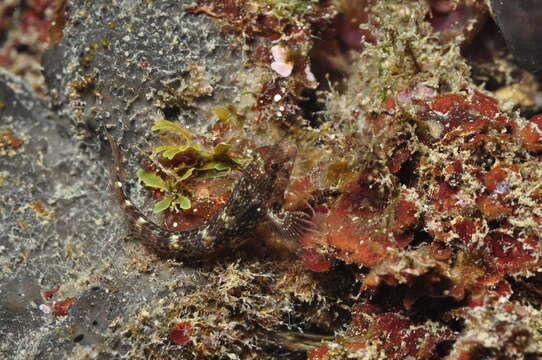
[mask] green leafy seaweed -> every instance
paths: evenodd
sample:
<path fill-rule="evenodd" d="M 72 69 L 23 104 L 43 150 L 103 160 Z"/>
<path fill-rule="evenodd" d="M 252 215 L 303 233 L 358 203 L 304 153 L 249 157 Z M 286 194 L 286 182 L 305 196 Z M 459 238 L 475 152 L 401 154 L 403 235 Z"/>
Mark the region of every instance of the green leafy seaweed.
<path fill-rule="evenodd" d="M 167 209 L 171 206 L 171 204 L 174 199 L 174 197 L 172 196 L 166 196 L 161 200 L 156 203 L 153 209 L 154 214 L 155 213 L 159 213 Z"/>
<path fill-rule="evenodd" d="M 156 118 L 154 124 L 151 128 L 152 131 L 163 130 L 170 130 L 180 134 L 184 137 L 187 141 L 192 142 L 193 137 L 192 136 L 188 131 L 179 125 L 170 121 L 166 120 L 161 117 L 157 117 L 159 118 Z"/>
<path fill-rule="evenodd" d="M 180 195 L 182 196 L 179 196 L 175 203 L 177 203 L 181 209 L 186 210 L 190 209 L 191 207 L 191 201 L 188 197 L 184 196 Z"/>
<path fill-rule="evenodd" d="M 233 156 L 230 152 L 232 145 L 230 141 L 218 143 L 211 151 L 193 142 L 194 137 L 184 128 L 170 121 L 166 120 L 161 116 L 157 116 L 151 129 L 155 131 L 169 131 L 181 135 L 184 140 L 184 144 L 169 144 L 156 147 L 151 151 L 156 154 L 160 154 L 164 158 L 171 160 L 178 154 L 190 152 L 191 163 L 181 163 L 171 170 L 171 174 L 165 179 L 154 173 L 139 169 L 137 173 L 138 177 L 146 186 L 159 189 L 167 195 L 155 204 L 153 212 L 159 213 L 175 205 L 184 210 L 190 209 L 192 205 L 190 198 L 176 193 L 184 187 L 183 182 L 193 176 L 203 179 L 208 179 L 226 176 L 236 166 L 241 166 L 250 160 Z M 233 111 L 228 108 L 218 108 L 216 114 L 223 122 L 228 120 Z"/>
<path fill-rule="evenodd" d="M 146 186 L 163 190 L 167 190 L 167 185 L 163 179 L 161 177 L 154 173 L 145 171 L 146 170 L 141 169 L 137 170 L 136 175 L 144 184 Z"/>

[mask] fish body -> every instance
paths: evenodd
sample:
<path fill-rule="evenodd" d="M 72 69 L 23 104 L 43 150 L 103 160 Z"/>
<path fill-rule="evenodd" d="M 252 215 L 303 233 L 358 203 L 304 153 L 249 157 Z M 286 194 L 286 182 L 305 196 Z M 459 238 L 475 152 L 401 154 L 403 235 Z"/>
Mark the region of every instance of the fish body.
<path fill-rule="evenodd" d="M 130 229 L 143 244 L 154 252 L 163 257 L 195 262 L 205 262 L 211 260 L 225 251 L 234 250 L 246 242 L 246 233 L 250 231 L 267 216 L 268 212 L 279 207 L 291 173 L 296 154 L 295 145 L 285 141 L 261 149 L 255 154 L 254 158 L 243 170 L 243 174 L 234 186 L 231 196 L 218 213 L 206 223 L 194 229 L 182 231 L 171 231 L 155 223 L 141 212 L 126 196 L 121 176 L 122 170 L 122 155 L 118 146 L 111 136 L 107 133 L 113 156 L 114 162 L 111 172 L 112 184 L 126 220 Z"/>

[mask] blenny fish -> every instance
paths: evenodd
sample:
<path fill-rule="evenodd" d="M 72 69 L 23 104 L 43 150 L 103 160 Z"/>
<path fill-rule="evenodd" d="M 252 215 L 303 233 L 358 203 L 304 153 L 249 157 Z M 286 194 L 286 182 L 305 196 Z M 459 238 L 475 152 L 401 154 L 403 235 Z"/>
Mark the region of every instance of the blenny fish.
<path fill-rule="evenodd" d="M 144 245 L 160 256 L 187 261 L 198 262 L 210 261 L 221 253 L 231 251 L 243 245 L 247 239 L 245 235 L 274 211 L 280 209 L 297 152 L 295 144 L 285 141 L 258 149 L 253 159 L 243 170 L 243 174 L 234 186 L 231 196 L 219 212 L 204 225 L 190 230 L 180 231 L 171 231 L 155 223 L 141 212 L 126 196 L 121 175 L 122 171 L 122 157 L 119 147 L 110 134 L 106 133 L 111 147 L 114 162 L 111 171 L 112 184 L 128 224 L 135 236 L 141 240 Z M 292 227 L 292 218 L 285 216 L 288 226 Z M 275 220 L 280 217 L 272 216 Z"/>

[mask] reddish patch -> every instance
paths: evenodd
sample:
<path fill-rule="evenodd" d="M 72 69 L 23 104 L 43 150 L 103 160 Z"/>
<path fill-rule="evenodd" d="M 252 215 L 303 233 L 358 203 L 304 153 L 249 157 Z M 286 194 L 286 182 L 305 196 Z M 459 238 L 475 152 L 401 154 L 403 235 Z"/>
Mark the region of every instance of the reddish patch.
<path fill-rule="evenodd" d="M 506 280 L 503 280 L 498 283 L 496 288 L 495 290 L 497 294 L 501 297 L 509 297 L 513 293 L 512 289 L 510 285 Z"/>
<path fill-rule="evenodd" d="M 307 177 L 309 176 L 294 180 L 291 186 L 292 186 L 292 190 L 302 193 L 306 193 L 312 189 L 313 185 L 309 177 Z"/>
<path fill-rule="evenodd" d="M 489 192 L 493 193 L 496 189 L 499 194 L 506 194 L 509 190 L 505 182 L 509 172 L 518 172 L 518 166 L 497 166 L 487 173 L 484 178 L 484 184 Z"/>
<path fill-rule="evenodd" d="M 72 303 L 73 304 L 77 299 L 75 298 L 67 298 L 67 299 L 60 301 L 55 302 L 53 305 L 53 315 L 58 317 L 65 316 L 68 314 L 68 309 Z"/>
<path fill-rule="evenodd" d="M 181 346 L 186 346 L 190 342 L 193 331 L 192 325 L 188 322 L 181 322 L 173 326 L 173 327 L 170 331 L 170 340 L 175 343 Z"/>
<path fill-rule="evenodd" d="M 331 267 L 331 263 L 326 256 L 320 253 L 313 249 L 304 249 L 301 258 L 304 263 L 311 271 L 318 272 L 324 272 L 328 271 Z"/>
<path fill-rule="evenodd" d="M 154 190 L 153 196 L 155 199 L 159 199 L 163 197 L 163 193 L 161 191 L 157 190 L 155 192 Z"/>
<path fill-rule="evenodd" d="M 514 210 L 512 208 L 500 202 L 499 200 L 485 196 L 480 196 L 476 202 L 478 207 L 482 214 L 489 219 L 495 219 L 507 215 L 511 214 Z"/>
<path fill-rule="evenodd" d="M 311 360 L 320 360 L 324 359 L 329 350 L 328 347 L 324 346 L 322 346 L 318 348 L 310 351 L 308 351 L 308 359 Z"/>
<path fill-rule="evenodd" d="M 445 114 L 449 112 L 452 108 L 463 104 L 466 98 L 464 95 L 450 94 L 445 95 L 439 95 L 431 102 L 430 106 L 432 110 Z"/>
<path fill-rule="evenodd" d="M 170 208 L 165 211 L 164 223 L 165 227 L 172 231 L 181 231 L 195 228 L 204 224 L 220 211 L 224 203 L 222 199 L 211 198 L 211 199 L 200 201 L 196 201 L 192 202 L 192 206 L 190 209 L 182 211 L 177 211 Z"/>
<path fill-rule="evenodd" d="M 431 196 L 434 200 L 433 204 L 434 204 L 436 210 L 448 210 L 452 209 L 456 205 L 457 201 L 454 195 L 456 195 L 459 191 L 458 189 L 454 189 L 444 182 L 440 182 L 438 190 Z"/>
<path fill-rule="evenodd" d="M 526 250 L 523 243 L 512 237 L 502 233 L 492 233 L 485 238 L 485 241 L 492 255 L 496 258 L 498 266 L 502 269 L 508 271 L 512 271 L 520 269 L 533 260 L 532 256 Z M 535 244 L 529 244 L 534 246 L 539 247 Z"/>
<path fill-rule="evenodd" d="M 342 195 L 330 210 L 326 223 L 328 231 L 327 236 L 327 242 L 338 252 L 338 257 L 347 262 L 351 262 L 370 267 L 379 264 L 387 255 L 389 250 L 395 247 L 405 247 L 413 238 L 412 234 L 405 233 L 419 220 L 417 215 L 418 209 L 414 202 L 406 200 L 403 195 L 395 205 L 391 204 L 387 205 L 377 187 L 370 182 L 368 173 L 361 173 L 357 179 L 346 184 L 343 188 Z M 394 215 L 388 232 L 382 233 L 381 228 L 381 220 L 386 212 Z"/>
<path fill-rule="evenodd" d="M 449 259 L 452 255 L 452 249 L 440 242 L 433 242 L 430 246 L 429 250 L 430 250 L 431 255 L 437 260 L 444 261 Z"/>
<path fill-rule="evenodd" d="M 59 291 L 60 287 L 60 285 L 58 285 L 53 288 L 49 290 L 45 291 L 41 293 L 42 298 L 46 301 L 50 301 L 55 294 Z"/>
<path fill-rule="evenodd" d="M 514 134 L 518 136 L 523 145 L 524 148 L 529 151 L 538 151 L 542 150 L 541 136 L 542 132 L 542 115 L 537 115 L 528 120 L 535 126 L 530 126 L 528 125 L 520 129 L 518 129 L 516 124 L 514 131 Z"/>
<path fill-rule="evenodd" d="M 42 203 L 38 202 L 32 202 L 30 205 L 30 206 L 35 212 L 37 216 L 44 218 L 49 218 L 53 215 L 48 211 L 47 211 Z"/>
<path fill-rule="evenodd" d="M 409 150 L 408 149 L 404 149 L 400 151 L 394 156 L 392 158 L 388 163 L 388 167 L 392 173 L 396 173 L 400 170 L 403 163 L 409 159 L 411 155 Z"/>
<path fill-rule="evenodd" d="M 368 175 L 363 173 L 359 179 L 348 183 L 343 190 L 343 194 L 337 203 L 335 207 L 331 209 L 327 221 L 329 232 L 327 238 L 329 243 L 339 250 L 341 258 L 348 262 L 354 262 L 368 266 L 373 266 L 379 263 L 385 256 L 387 252 L 387 247 L 391 245 L 390 241 L 385 237 L 372 238 L 373 229 L 367 225 L 369 219 L 381 215 L 383 211 L 380 204 L 379 194 L 376 188 L 371 187 L 367 181 Z"/>
<path fill-rule="evenodd" d="M 472 108 L 479 112 L 481 115 L 492 118 L 496 116 L 498 112 L 498 102 L 497 100 L 482 93 L 476 90 L 471 100 Z"/>
<path fill-rule="evenodd" d="M 473 235 L 478 231 L 478 227 L 473 221 L 469 220 L 460 220 L 454 224 L 454 229 L 457 234 L 458 234 L 460 239 L 463 243 L 468 244 L 471 240 Z"/>
<path fill-rule="evenodd" d="M 528 120 L 536 125 L 536 131 L 539 131 L 537 132 L 542 133 L 542 114 L 538 114 L 540 115 L 533 116 L 533 117 Z"/>
<path fill-rule="evenodd" d="M 434 353 L 436 348 L 439 343 L 453 339 L 453 335 L 445 331 L 437 331 L 433 329 L 416 326 L 412 321 L 402 315 L 393 313 L 388 313 L 378 314 L 378 309 L 372 304 L 365 303 L 353 307 L 353 321 L 351 325 L 351 332 L 356 335 L 361 334 L 365 334 L 361 342 L 358 340 L 345 346 L 350 349 L 362 348 L 370 344 L 376 345 L 379 350 L 385 353 L 386 359 L 391 359 L 396 360 L 409 358 L 422 359 L 429 359 Z"/>
<path fill-rule="evenodd" d="M 416 216 L 418 209 L 417 205 L 413 202 L 405 200 L 401 200 L 398 204 L 396 209 L 395 216 L 394 231 L 398 232 L 399 231 L 403 231 L 414 224 L 415 224 L 418 218 Z"/>
<path fill-rule="evenodd" d="M 392 111 L 395 107 L 395 100 L 392 96 L 388 96 L 385 100 L 383 106 L 386 111 Z"/>

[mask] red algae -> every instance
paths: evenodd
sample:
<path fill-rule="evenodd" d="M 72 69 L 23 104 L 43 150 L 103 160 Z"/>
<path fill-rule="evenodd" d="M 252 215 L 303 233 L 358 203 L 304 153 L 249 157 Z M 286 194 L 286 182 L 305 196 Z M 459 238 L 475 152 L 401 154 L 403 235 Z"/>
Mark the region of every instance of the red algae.
<path fill-rule="evenodd" d="M 170 333 L 170 337 L 171 341 L 178 345 L 182 346 L 186 346 L 191 340 L 192 331 L 193 331 L 192 325 L 188 322 L 181 322 L 172 327 Z"/>
<path fill-rule="evenodd" d="M 352 320 L 346 331 L 307 353 L 308 359 L 333 359 L 342 357 L 401 359 L 468 359 L 485 346 L 476 331 L 491 337 L 491 331 L 500 331 L 496 317 L 496 302 L 513 296 L 512 281 L 536 272 L 542 263 L 539 235 L 542 203 L 540 162 L 542 115 L 527 120 L 504 112 L 495 98 L 467 83 L 430 85 L 417 72 L 426 72 L 428 64 L 412 50 L 414 72 L 406 74 L 406 83 L 396 87 L 389 85 L 363 94 L 376 97 L 369 112 L 356 102 L 333 118 L 321 130 L 322 155 L 300 159 L 308 164 L 290 183 L 293 209 L 303 208 L 300 198 L 311 203 L 303 209 L 311 215 L 316 231 L 305 233 L 299 241 L 297 254 L 307 269 L 321 276 L 333 273 L 341 262 L 355 265 L 360 284 L 359 303 L 350 308 Z M 308 83 L 299 70 L 307 63 L 300 41 L 307 33 L 289 32 L 292 39 L 283 43 L 294 64 L 290 77 L 273 77 L 261 82 L 254 107 L 258 124 L 262 129 L 273 123 L 297 136 L 306 124 L 298 98 Z M 471 2 L 430 1 L 431 14 L 425 18 L 440 35 L 440 43 L 452 42 L 459 35 L 466 36 L 463 47 L 474 37 L 487 16 L 487 9 Z M 337 40 L 324 39 L 317 45 L 338 55 L 341 42 L 347 48 L 363 51 L 379 44 L 379 25 L 366 18 L 373 9 L 348 10 L 352 2 L 345 1 L 346 12 L 335 19 Z M 242 6 L 234 2 L 237 10 L 216 6 L 234 31 L 244 32 L 251 38 L 258 34 L 272 40 L 284 20 L 262 19 L 258 30 L 249 20 Z M 255 56 L 260 65 L 268 67 L 272 60 L 270 47 L 259 43 Z M 317 60 L 331 71 L 344 71 L 345 65 L 341 56 L 331 59 L 321 56 Z M 511 341 L 508 334 L 519 330 L 506 318 L 502 339 L 504 344 Z M 474 322 L 470 309 L 482 308 L 488 317 Z M 451 324 L 455 321 L 466 321 L 469 331 L 456 331 Z M 366 32 L 352 30 L 352 23 L 371 23 Z M 505 311 L 515 318 L 524 310 L 515 304 Z M 389 290 L 393 299 L 382 299 L 379 294 Z M 371 35 L 368 42 L 361 44 L 358 40 L 364 35 Z M 507 353 L 498 343 L 491 351 Z M 533 318 L 533 312 L 520 320 L 529 323 Z M 355 13 L 361 16 L 358 22 L 348 17 Z M 393 65 L 399 68 L 409 66 L 399 61 Z M 364 103 L 357 94 L 350 99 Z"/>
<path fill-rule="evenodd" d="M 68 314 L 68 309 L 73 303 L 77 301 L 77 299 L 72 297 L 61 301 L 57 301 L 53 303 L 53 315 L 59 317 L 67 316 Z"/>
<path fill-rule="evenodd" d="M 326 346 L 322 346 L 318 348 L 310 351 L 308 353 L 308 359 L 311 360 L 320 360 L 325 359 L 325 355 L 328 353 L 329 349 Z"/>
<path fill-rule="evenodd" d="M 381 312 L 374 304 L 366 302 L 355 306 L 352 310 L 353 318 L 349 331 L 349 336 L 345 338 L 346 341 L 340 344 L 344 354 L 355 354 L 359 357 L 367 356 L 373 351 L 381 352 L 386 359 L 403 359 L 407 358 L 424 359 L 434 359 L 439 347 L 443 348 L 456 338 L 453 333 L 443 328 L 433 327 L 429 324 L 416 324 L 402 314 Z M 335 352 L 340 353 L 340 349 L 334 348 Z M 335 357 L 330 356 L 324 359 L 331 359 Z"/>
<path fill-rule="evenodd" d="M 537 271 L 541 264 L 539 224 L 523 217 L 536 214 L 542 204 L 537 187 L 542 178 L 539 167 L 540 155 L 536 150 L 539 143 L 538 130 L 540 115 L 527 120 L 513 119 L 499 111 L 496 100 L 475 90 L 472 94 L 444 94 L 416 103 L 417 114 L 422 123 L 438 122 L 440 131 L 416 132 L 419 141 L 429 146 L 417 149 L 415 159 L 412 151 L 397 148 L 397 143 L 388 142 L 396 155 L 386 163 L 387 170 L 394 181 L 408 163 L 410 172 L 416 176 L 415 181 L 410 180 L 397 192 L 383 191 L 375 180 L 379 173 L 362 172 L 339 188 L 341 194 L 326 213 L 325 235 L 310 235 L 304 238 L 304 245 L 312 244 L 326 250 L 329 258 L 357 264 L 370 270 L 363 280 L 362 290 L 379 289 L 384 285 L 393 288 L 408 287 L 400 296 L 403 311 L 416 309 L 419 302 L 425 299 L 448 298 L 458 302 L 466 301 L 466 308 L 485 307 L 501 298 L 509 298 L 513 292 L 508 279 Z M 332 359 L 337 354 L 362 354 L 377 342 L 389 359 L 416 358 L 435 358 L 435 349 L 444 345 L 451 347 L 457 337 L 444 328 L 436 332 L 423 326 L 415 325 L 407 315 L 363 311 L 363 316 L 355 316 L 357 307 L 353 307 L 353 320 L 341 352 L 326 352 L 326 358 Z M 452 358 L 465 358 L 481 346 L 468 347 L 464 341 L 458 341 L 454 348 Z M 461 310 L 452 313 L 463 318 L 469 313 L 458 305 Z M 384 123 L 374 123 L 374 127 L 392 126 L 394 120 Z M 310 192 L 314 186 L 299 187 Z M 411 246 L 415 238 L 418 245 Z M 500 152 L 494 150 L 498 145 Z"/>
<path fill-rule="evenodd" d="M 313 249 L 304 249 L 301 258 L 307 268 L 315 272 L 325 272 L 330 270 L 332 264 L 325 255 L 319 253 Z"/>
<path fill-rule="evenodd" d="M 45 301 L 50 301 L 53 297 L 59 290 L 60 289 L 60 285 L 58 285 L 49 290 L 47 290 L 41 293 L 42 297 Z"/>

